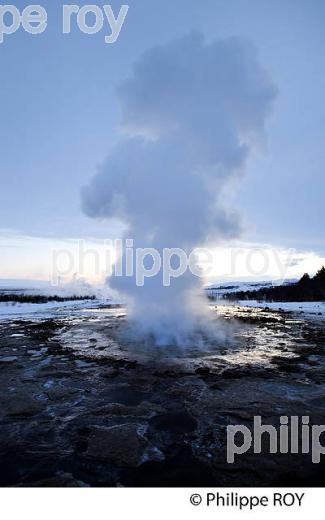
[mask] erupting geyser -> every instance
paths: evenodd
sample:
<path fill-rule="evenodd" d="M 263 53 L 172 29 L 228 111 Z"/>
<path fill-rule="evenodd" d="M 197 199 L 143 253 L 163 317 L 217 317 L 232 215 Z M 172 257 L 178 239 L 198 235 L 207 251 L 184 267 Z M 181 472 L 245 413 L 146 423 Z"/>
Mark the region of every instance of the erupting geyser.
<path fill-rule="evenodd" d="M 196 247 L 205 244 L 208 239 L 218 240 L 238 235 L 240 227 L 236 213 L 227 206 L 225 188 L 244 173 L 246 162 L 253 147 L 263 139 L 265 122 L 272 108 L 276 90 L 265 71 L 259 65 L 254 48 L 250 43 L 238 38 L 230 38 L 205 44 L 202 34 L 194 33 L 167 45 L 153 48 L 145 53 L 135 65 L 132 75 L 117 89 L 122 111 L 121 127 L 125 135 L 113 149 L 89 185 L 82 190 L 83 207 L 87 215 L 96 218 L 119 218 L 127 224 L 127 237 L 133 239 L 135 247 L 151 247 L 161 252 L 165 248 L 180 248 L 188 254 Z M 141 332 L 152 335 L 158 344 L 179 342 L 192 335 L 205 318 L 206 306 L 197 300 L 201 291 L 200 279 L 189 272 L 172 280 L 170 287 L 164 287 L 161 274 L 145 280 L 144 287 L 137 286 L 135 276 L 112 277 L 109 284 L 121 292 L 129 303 L 130 318 Z"/>

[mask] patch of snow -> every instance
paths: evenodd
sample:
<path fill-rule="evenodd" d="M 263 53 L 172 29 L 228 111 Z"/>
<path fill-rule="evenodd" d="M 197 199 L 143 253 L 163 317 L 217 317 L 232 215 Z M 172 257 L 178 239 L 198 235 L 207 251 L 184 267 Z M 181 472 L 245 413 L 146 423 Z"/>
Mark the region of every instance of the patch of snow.
<path fill-rule="evenodd" d="M 243 300 L 235 303 L 238 305 L 246 307 L 268 308 L 274 310 L 282 310 L 287 312 L 302 313 L 307 315 L 316 317 L 321 319 L 325 319 L 325 301 L 299 302 L 269 302 L 253 300 Z"/>
<path fill-rule="evenodd" d="M 288 279 L 286 280 L 276 280 L 254 281 L 232 281 L 217 283 L 211 285 L 205 288 L 205 290 L 208 296 L 211 296 L 217 299 L 222 298 L 224 295 L 240 291 L 253 291 L 258 290 L 264 288 L 271 288 L 275 286 L 292 284 L 298 280 Z"/>
<path fill-rule="evenodd" d="M 19 318 L 27 317 L 29 316 L 34 318 L 39 316 L 42 318 L 48 318 L 62 314 L 62 313 L 66 315 L 67 311 L 71 312 L 76 311 L 97 309 L 101 307 L 109 306 L 121 303 L 120 302 L 104 299 L 106 300 L 86 300 L 58 302 L 50 302 L 38 304 L 32 303 L 6 303 L 0 302 L 0 320 L 14 319 Z"/>

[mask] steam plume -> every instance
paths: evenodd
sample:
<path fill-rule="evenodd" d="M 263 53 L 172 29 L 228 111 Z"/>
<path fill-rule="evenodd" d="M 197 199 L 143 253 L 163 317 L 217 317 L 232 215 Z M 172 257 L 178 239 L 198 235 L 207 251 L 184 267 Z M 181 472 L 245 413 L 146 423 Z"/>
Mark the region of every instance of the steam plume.
<path fill-rule="evenodd" d="M 128 226 L 128 237 L 134 239 L 136 247 L 154 247 L 160 251 L 165 247 L 177 247 L 189 252 L 211 236 L 216 240 L 238 235 L 240 226 L 236 212 L 228 210 L 226 202 L 226 188 L 244 173 L 247 159 L 254 146 L 263 140 L 266 120 L 271 110 L 276 93 L 275 88 L 266 73 L 259 65 L 254 47 L 248 42 L 235 37 L 206 44 L 202 35 L 195 33 L 164 46 L 155 47 L 144 53 L 134 67 L 133 74 L 117 89 L 122 115 L 121 127 L 124 135 L 90 183 L 82 192 L 83 207 L 86 214 L 95 218 L 121 218 Z M 158 343 L 181 341 L 195 330 L 205 311 L 203 304 L 197 305 L 195 299 L 200 291 L 198 279 L 188 274 L 173 280 L 171 287 L 163 287 L 161 276 L 146 280 L 144 287 L 137 287 L 134 278 L 114 278 L 110 283 L 127 297 L 130 305 L 131 318 L 143 332 L 153 335 Z"/>

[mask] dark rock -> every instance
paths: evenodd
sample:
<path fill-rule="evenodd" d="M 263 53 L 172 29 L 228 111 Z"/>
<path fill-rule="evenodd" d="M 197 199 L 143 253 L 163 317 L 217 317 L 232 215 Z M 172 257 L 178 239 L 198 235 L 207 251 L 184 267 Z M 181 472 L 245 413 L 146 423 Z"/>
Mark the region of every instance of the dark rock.
<path fill-rule="evenodd" d="M 55 386 L 46 390 L 47 395 L 51 401 L 58 401 L 67 399 L 78 392 L 78 390 L 71 388 L 66 388 L 62 386 Z"/>
<path fill-rule="evenodd" d="M 180 434 L 188 433 L 194 431 L 197 427 L 197 422 L 190 414 L 185 411 L 178 412 L 172 412 L 155 416 L 155 417 L 150 420 L 150 425 L 154 427 L 157 430 L 167 431 L 171 433 L 175 433 Z"/>
<path fill-rule="evenodd" d="M 12 394 L 5 399 L 2 406 L 6 409 L 8 416 L 20 416 L 24 417 L 31 416 L 35 415 L 43 411 L 44 406 L 41 402 L 37 401 L 28 395 L 22 394 Z"/>
<path fill-rule="evenodd" d="M 115 465 L 119 467 L 137 467 L 149 460 L 162 460 L 163 456 L 161 452 L 150 443 L 143 433 L 144 427 L 140 424 L 123 424 L 108 428 L 95 426 L 92 429 L 88 443 L 88 449 L 86 453 L 88 457 Z"/>
<path fill-rule="evenodd" d="M 68 473 L 60 472 L 55 475 L 55 476 L 47 478 L 41 480 L 28 483 L 22 484 L 22 487 L 54 487 L 52 488 L 61 487 L 88 487 L 88 485 L 81 481 L 74 478 L 72 474 Z"/>
<path fill-rule="evenodd" d="M 10 363 L 16 361 L 17 361 L 18 357 L 16 356 L 7 356 L 0 358 L 0 363 Z"/>
<path fill-rule="evenodd" d="M 108 404 L 96 409 L 92 413 L 92 415 L 118 416 L 129 417 L 129 416 L 136 417 L 151 417 L 157 413 L 161 413 L 165 410 L 160 406 L 149 402 L 143 401 L 140 405 L 136 406 L 128 406 L 118 403 L 114 403 Z"/>
<path fill-rule="evenodd" d="M 196 374 L 204 376 L 207 375 L 209 375 L 210 371 L 209 367 L 200 367 L 195 370 L 195 372 Z"/>

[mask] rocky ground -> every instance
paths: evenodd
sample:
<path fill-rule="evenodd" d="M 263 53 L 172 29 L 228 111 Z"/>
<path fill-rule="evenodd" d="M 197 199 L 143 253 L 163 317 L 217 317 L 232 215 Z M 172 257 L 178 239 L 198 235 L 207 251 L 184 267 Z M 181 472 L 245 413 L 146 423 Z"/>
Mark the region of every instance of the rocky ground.
<path fill-rule="evenodd" d="M 200 486 L 325 485 L 324 463 L 312 464 L 310 454 L 298 455 L 268 454 L 266 445 L 262 456 L 249 452 L 238 457 L 233 465 L 226 462 L 226 429 L 228 424 L 242 424 L 251 428 L 254 415 L 260 415 L 264 423 L 278 425 L 280 416 L 308 415 L 312 424 L 325 424 L 325 321 L 311 321 L 289 313 L 234 307 L 219 307 L 211 311 L 218 317 L 215 324 L 222 332 L 219 339 L 204 342 L 199 346 L 157 348 L 135 343 L 125 333 L 126 321 L 122 309 L 54 316 L 50 319 L 40 317 L 0 321 L 0 381 L 1 403 L 0 454 L 0 486 Z"/>

